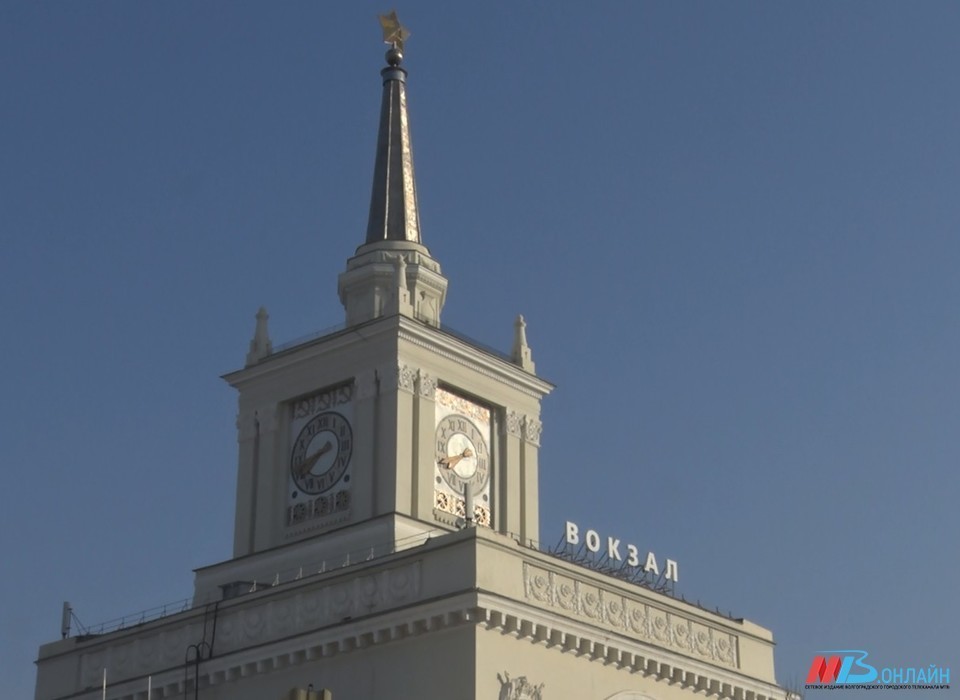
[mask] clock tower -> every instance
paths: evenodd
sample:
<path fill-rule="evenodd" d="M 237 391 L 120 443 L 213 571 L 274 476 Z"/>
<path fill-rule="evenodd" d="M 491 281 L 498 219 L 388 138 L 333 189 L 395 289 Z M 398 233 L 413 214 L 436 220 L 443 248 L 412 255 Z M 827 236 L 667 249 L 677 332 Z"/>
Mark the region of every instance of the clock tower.
<path fill-rule="evenodd" d="M 440 696 L 469 700 L 680 700 L 701 696 L 732 700 L 782 700 L 786 694 L 775 682 L 772 634 L 760 626 L 667 595 L 637 579 L 631 564 L 585 567 L 581 558 L 537 547 L 540 401 L 553 387 L 536 375 L 522 316 L 515 319 L 512 352 L 502 354 L 482 347 L 440 323 L 448 283 L 421 237 L 401 52 L 405 32 L 392 14 L 383 18 L 387 56 L 368 230 L 338 281 L 346 321 L 339 330 L 278 348 L 269 338 L 267 312 L 260 309 L 244 367 L 224 377 L 239 392 L 236 518 L 232 559 L 196 570 L 193 605 L 157 608 L 98 632 L 69 636 L 40 647 L 35 700 L 157 700 L 192 697 L 207 700 L 333 697 L 408 700 Z"/>
<path fill-rule="evenodd" d="M 337 331 L 289 347 L 274 349 L 269 337 L 266 310 L 260 309 L 245 366 L 224 376 L 239 393 L 238 433 L 239 455 L 233 560 L 197 572 L 197 600 L 234 581 L 257 581 L 304 560 L 337 562 L 353 557 L 372 557 L 423 543 L 426 538 L 472 523 L 525 541 L 538 540 L 538 451 L 541 428 L 540 401 L 553 387 L 536 375 L 522 317 L 515 319 L 513 352 L 503 354 L 486 349 L 440 323 L 448 282 L 422 240 L 409 123 L 401 38 L 391 42 L 381 74 L 383 89 L 367 235 L 339 278 L 338 293 L 345 310 L 345 324 Z"/>

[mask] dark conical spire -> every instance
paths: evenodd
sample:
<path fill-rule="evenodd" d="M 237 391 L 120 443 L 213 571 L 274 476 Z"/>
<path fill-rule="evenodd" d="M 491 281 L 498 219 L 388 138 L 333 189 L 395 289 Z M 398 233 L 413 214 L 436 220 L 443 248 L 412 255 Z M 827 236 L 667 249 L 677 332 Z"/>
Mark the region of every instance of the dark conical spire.
<path fill-rule="evenodd" d="M 392 44 L 386 55 L 388 66 L 381 71 L 383 78 L 383 91 L 372 193 L 366 240 L 367 244 L 383 241 L 398 241 L 421 243 L 412 151 L 407 110 L 405 86 L 406 72 L 400 65 L 402 58 L 402 40 L 407 35 L 398 33 L 393 37 Z M 397 30 L 406 32 L 397 25 Z"/>
<path fill-rule="evenodd" d="M 387 67 L 382 69 L 383 93 L 371 202 L 366 241 L 347 262 L 347 268 L 338 279 L 338 293 L 345 308 L 347 325 L 352 326 L 385 316 L 399 315 L 414 318 L 423 323 L 439 327 L 448 284 L 438 264 L 421 241 L 414 171 L 405 92 L 406 71 L 400 67 L 404 42 L 410 33 L 398 23 L 395 12 L 379 17 L 384 31 L 384 41 L 391 46 L 386 55 Z"/>

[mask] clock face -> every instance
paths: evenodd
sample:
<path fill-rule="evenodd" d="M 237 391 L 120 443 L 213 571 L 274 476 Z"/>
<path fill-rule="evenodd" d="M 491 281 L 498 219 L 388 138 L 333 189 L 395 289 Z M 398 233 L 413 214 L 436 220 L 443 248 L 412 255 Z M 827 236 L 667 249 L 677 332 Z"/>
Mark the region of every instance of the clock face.
<path fill-rule="evenodd" d="M 337 484 L 344 475 L 349 465 L 352 452 L 352 430 L 349 422 L 341 413 L 330 411 L 317 414 L 304 424 L 294 442 L 290 464 L 292 481 L 302 493 L 313 495 L 324 493 Z"/>
<path fill-rule="evenodd" d="M 484 436 L 471 419 L 463 415 L 451 414 L 440 420 L 436 428 L 437 462 L 440 477 L 455 493 L 462 494 L 468 486 L 474 494 L 480 493 L 486 486 L 489 476 L 489 452 Z"/>
<path fill-rule="evenodd" d="M 489 527 L 493 521 L 491 483 L 494 479 L 494 457 L 490 452 L 492 441 L 492 421 L 490 408 L 443 387 L 437 387 L 435 394 L 435 438 L 436 448 L 434 474 L 434 515 L 441 522 L 450 523 L 450 517 L 464 517 L 469 494 L 474 508 L 473 515 L 477 524 Z"/>

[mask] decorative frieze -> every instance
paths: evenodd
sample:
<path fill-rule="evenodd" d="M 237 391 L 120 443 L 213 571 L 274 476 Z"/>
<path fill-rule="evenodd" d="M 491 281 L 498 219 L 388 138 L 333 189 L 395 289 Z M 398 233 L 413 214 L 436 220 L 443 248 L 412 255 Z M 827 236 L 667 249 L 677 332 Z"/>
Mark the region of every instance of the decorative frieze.
<path fill-rule="evenodd" d="M 94 686 L 101 682 L 104 668 L 107 668 L 111 678 L 117 681 L 159 669 L 183 664 L 184 652 L 188 645 L 203 641 L 203 626 L 198 623 L 191 623 L 178 627 L 168 628 L 163 631 L 106 648 L 101 647 L 81 655 L 80 663 L 81 686 Z"/>
<path fill-rule="evenodd" d="M 439 511 L 453 515 L 461 518 L 465 517 L 466 508 L 464 499 L 456 496 L 446 491 L 434 489 L 434 508 Z M 474 503 L 474 520 L 477 525 L 487 527 L 491 527 L 491 514 L 488 508 L 479 503 Z"/>
<path fill-rule="evenodd" d="M 614 630 L 656 645 L 733 668 L 738 668 L 736 636 L 722 630 L 648 604 L 642 601 L 607 590 L 590 583 L 538 567 L 525 562 L 523 567 L 524 589 L 526 599 L 591 622 L 605 625 Z"/>
<path fill-rule="evenodd" d="M 305 418 L 334 408 L 339 405 L 349 403 L 353 400 L 354 388 L 353 383 L 347 383 L 336 387 L 328 388 L 294 402 L 292 416 L 294 420 Z"/>

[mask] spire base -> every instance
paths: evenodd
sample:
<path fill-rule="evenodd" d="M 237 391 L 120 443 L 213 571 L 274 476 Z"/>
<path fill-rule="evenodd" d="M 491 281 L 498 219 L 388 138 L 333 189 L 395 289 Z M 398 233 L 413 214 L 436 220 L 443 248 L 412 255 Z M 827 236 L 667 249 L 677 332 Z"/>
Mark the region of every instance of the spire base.
<path fill-rule="evenodd" d="M 346 269 L 338 278 L 338 292 L 346 313 L 346 325 L 351 326 L 381 317 L 399 313 L 436 327 L 440 326 L 440 315 L 446 296 L 447 280 L 442 274 L 438 263 L 430 257 L 428 250 L 420 244 L 403 241 L 383 241 L 358 247 L 357 254 L 348 260 Z M 399 263 L 398 257 L 403 257 L 403 263 Z"/>

